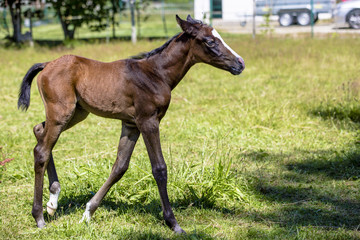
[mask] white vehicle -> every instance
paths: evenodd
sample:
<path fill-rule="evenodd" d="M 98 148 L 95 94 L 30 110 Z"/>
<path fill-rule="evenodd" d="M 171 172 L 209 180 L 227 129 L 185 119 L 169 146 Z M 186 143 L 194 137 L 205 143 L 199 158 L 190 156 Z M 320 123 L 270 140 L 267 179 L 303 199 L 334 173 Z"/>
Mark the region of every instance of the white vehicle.
<path fill-rule="evenodd" d="M 353 0 L 351 1 L 345 1 L 338 4 L 337 5 L 335 10 L 334 11 L 334 18 L 336 27 L 348 27 L 348 26 L 355 29 L 360 29 L 360 0 Z"/>
<path fill-rule="evenodd" d="M 279 22 L 281 26 L 289 26 L 293 24 L 298 24 L 303 26 L 311 24 L 311 7 L 310 0 L 256 0 L 256 15 L 265 15 L 270 13 L 273 15 L 279 15 Z M 318 21 L 318 15 L 321 13 L 326 13 L 331 14 L 335 5 L 335 0 L 313 0 L 314 2 L 313 10 L 314 22 Z"/>

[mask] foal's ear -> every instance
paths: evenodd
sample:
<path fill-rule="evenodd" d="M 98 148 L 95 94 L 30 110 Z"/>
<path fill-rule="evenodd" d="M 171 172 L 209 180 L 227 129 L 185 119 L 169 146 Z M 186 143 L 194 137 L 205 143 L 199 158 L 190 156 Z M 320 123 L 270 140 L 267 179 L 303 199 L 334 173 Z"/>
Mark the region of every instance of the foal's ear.
<path fill-rule="evenodd" d="M 179 25 L 183 31 L 195 37 L 198 33 L 199 31 L 199 27 L 195 24 L 191 22 L 183 20 L 177 15 L 176 14 L 176 19 Z"/>
<path fill-rule="evenodd" d="M 194 24 L 202 24 L 202 21 L 193 19 L 190 15 L 188 15 L 186 20 L 191 23 Z"/>

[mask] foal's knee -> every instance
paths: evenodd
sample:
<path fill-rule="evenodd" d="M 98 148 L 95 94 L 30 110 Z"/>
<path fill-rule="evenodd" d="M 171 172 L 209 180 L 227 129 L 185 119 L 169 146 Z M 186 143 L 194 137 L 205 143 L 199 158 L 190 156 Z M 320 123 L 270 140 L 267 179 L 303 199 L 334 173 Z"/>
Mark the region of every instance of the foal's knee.
<path fill-rule="evenodd" d="M 113 174 L 114 175 L 118 178 L 121 178 L 125 173 L 128 169 L 129 165 L 128 163 L 125 163 L 121 165 L 120 166 L 116 165 L 115 164 L 112 170 Z"/>
<path fill-rule="evenodd" d="M 167 181 L 167 169 L 166 165 L 158 165 L 160 166 L 153 167 L 152 172 L 154 177 L 157 182 L 162 182 Z"/>
<path fill-rule="evenodd" d="M 44 150 L 42 146 L 38 143 L 35 147 L 34 150 L 34 167 L 36 172 L 38 171 L 42 171 L 42 170 L 47 162 L 49 158 L 50 154 L 50 153 Z"/>

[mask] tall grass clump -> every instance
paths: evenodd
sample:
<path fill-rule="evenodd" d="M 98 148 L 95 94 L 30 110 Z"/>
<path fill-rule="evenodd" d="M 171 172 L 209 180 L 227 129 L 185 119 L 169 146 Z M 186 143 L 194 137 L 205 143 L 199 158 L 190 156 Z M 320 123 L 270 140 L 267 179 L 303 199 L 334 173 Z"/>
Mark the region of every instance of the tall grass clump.
<path fill-rule="evenodd" d="M 228 156 L 218 156 L 212 155 L 208 161 L 204 160 L 200 163 L 196 163 L 184 161 L 168 165 L 168 190 L 170 197 L 174 202 L 174 207 L 185 208 L 192 206 L 202 208 L 236 208 L 249 201 L 249 195 L 250 187 L 240 171 L 233 169 L 232 164 L 232 157 L 226 158 Z M 114 190 L 110 190 L 110 195 L 114 194 L 115 198 L 118 197 L 123 201 L 130 205 L 143 204 L 149 204 L 159 200 L 157 186 L 150 169 L 145 170 L 141 163 L 132 163 L 128 172 L 120 182 L 119 186 L 114 186 Z"/>
<path fill-rule="evenodd" d="M 184 161 L 177 170 L 169 172 L 173 175 L 171 183 L 174 193 L 178 192 L 180 199 L 178 200 L 181 205 L 192 205 L 203 208 L 209 208 L 216 207 L 220 208 L 227 207 L 232 207 L 239 206 L 238 203 L 245 203 L 249 201 L 248 193 L 249 189 L 246 179 L 241 176 L 241 171 L 232 170 L 232 158 L 228 158 L 220 156 L 214 156 L 210 165 L 204 161 L 197 164 L 190 164 Z"/>

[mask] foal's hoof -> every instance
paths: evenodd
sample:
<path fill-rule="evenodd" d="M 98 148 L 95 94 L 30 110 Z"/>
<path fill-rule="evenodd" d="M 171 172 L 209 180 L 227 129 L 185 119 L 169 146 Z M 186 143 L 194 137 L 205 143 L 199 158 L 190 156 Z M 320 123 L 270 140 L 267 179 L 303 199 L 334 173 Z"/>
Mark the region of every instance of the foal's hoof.
<path fill-rule="evenodd" d="M 47 212 L 50 216 L 54 216 L 55 213 L 57 208 L 58 208 L 58 199 L 60 192 L 60 186 L 58 182 L 54 182 L 51 187 L 51 189 L 53 188 L 57 188 L 56 192 L 54 193 L 50 192 L 50 197 L 48 202 L 47 203 Z"/>
<path fill-rule="evenodd" d="M 54 215 L 56 211 L 57 210 L 52 208 L 48 206 L 47 207 L 47 212 L 50 216 L 54 216 Z"/>
<path fill-rule="evenodd" d="M 85 221 L 87 223 L 89 223 L 91 219 L 91 215 L 89 211 L 87 209 L 83 214 L 83 215 L 82 219 L 78 222 L 81 223 Z"/>
<path fill-rule="evenodd" d="M 177 234 L 186 234 L 186 232 L 178 225 L 176 225 L 173 229 L 173 231 Z"/>
<path fill-rule="evenodd" d="M 53 202 L 49 201 L 47 204 L 47 210 L 46 208 L 47 213 L 51 216 L 55 216 L 54 215 L 57 209 L 57 202 L 55 205 Z"/>
<path fill-rule="evenodd" d="M 37 227 L 41 229 L 45 227 L 46 225 L 44 220 L 41 220 L 37 222 Z"/>

